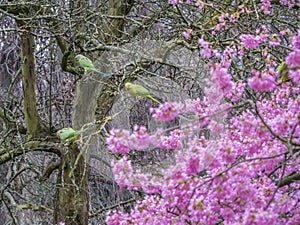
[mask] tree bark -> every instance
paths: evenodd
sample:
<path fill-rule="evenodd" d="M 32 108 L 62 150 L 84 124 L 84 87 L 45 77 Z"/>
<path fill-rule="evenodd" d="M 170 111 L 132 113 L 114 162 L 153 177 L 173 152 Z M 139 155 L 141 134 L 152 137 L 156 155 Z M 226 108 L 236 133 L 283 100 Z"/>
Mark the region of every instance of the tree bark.
<path fill-rule="evenodd" d="M 89 126 L 89 130 L 85 132 L 83 136 L 89 137 L 80 148 L 75 144 L 63 149 L 60 172 L 56 190 L 54 224 L 63 221 L 67 225 L 88 225 L 89 212 L 88 180 L 88 164 L 90 160 L 90 153 L 96 149 L 97 137 L 91 137 L 92 133 L 95 133 L 96 126 Z M 106 84 L 112 80 L 106 80 L 98 75 L 91 72 L 87 72 L 84 78 L 78 82 L 76 89 L 76 97 L 74 103 L 72 115 L 72 127 L 76 130 L 80 129 L 85 125 L 90 124 L 94 124 L 95 120 L 102 120 L 107 115 L 113 104 L 116 97 L 115 90 L 111 88 Z M 106 42 L 116 41 L 121 35 L 123 28 L 124 21 L 119 19 L 111 19 L 106 33 L 108 36 L 104 38 Z M 110 0 L 109 15 L 126 15 L 132 6 L 133 0 L 128 0 L 122 1 Z M 101 148 L 100 157 L 106 159 L 107 153 Z M 103 166 L 102 171 L 103 174 L 109 173 L 107 166 Z M 100 68 L 103 72 L 107 72 L 107 68 Z M 78 30 L 85 29 L 78 24 Z M 105 58 L 105 54 L 101 57 Z M 72 170 L 71 176 L 69 175 Z"/>
<path fill-rule="evenodd" d="M 106 32 L 105 33 L 106 35 L 105 39 L 107 43 L 112 43 L 110 42 L 117 41 L 123 34 L 123 29 L 125 20 L 120 18 L 112 18 L 108 19 L 108 26 L 105 27 Z M 108 13 L 110 16 L 114 16 L 125 17 L 129 12 L 133 5 L 134 1 L 135 0 L 121 0 L 123 1 L 117 0 L 109 0 L 109 8 Z"/>
<path fill-rule="evenodd" d="M 82 151 L 78 147 L 77 143 L 73 143 L 69 146 L 64 146 L 62 150 L 61 163 L 59 171 L 59 176 L 57 182 L 55 201 L 54 220 L 54 224 L 57 224 L 62 221 L 67 225 L 88 225 L 89 206 L 88 183 L 88 170 L 84 155 Z"/>
<path fill-rule="evenodd" d="M 24 110 L 25 121 L 27 130 L 27 138 L 29 139 L 43 137 L 44 135 L 44 128 L 38 113 L 36 104 L 35 85 L 35 59 L 34 61 L 35 44 L 33 35 L 30 32 L 30 28 L 25 28 L 25 23 L 21 21 L 17 21 L 17 25 L 22 32 L 20 32 L 21 59 L 22 83 L 23 94 Z"/>

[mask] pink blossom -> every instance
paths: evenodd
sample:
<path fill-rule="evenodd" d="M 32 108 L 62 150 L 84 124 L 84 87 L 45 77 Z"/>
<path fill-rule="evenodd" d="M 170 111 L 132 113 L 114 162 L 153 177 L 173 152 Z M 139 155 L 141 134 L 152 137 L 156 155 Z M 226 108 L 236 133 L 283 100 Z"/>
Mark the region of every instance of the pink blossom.
<path fill-rule="evenodd" d="M 300 64 L 300 34 L 297 34 L 293 39 L 293 47 L 295 48 L 294 51 L 290 52 L 286 58 L 285 62 L 289 67 L 289 76 L 293 81 L 299 85 L 300 85 L 300 68 L 299 70 Z"/>
<path fill-rule="evenodd" d="M 244 92 L 245 84 L 241 81 L 237 81 L 239 82 L 234 83 L 233 87 L 230 92 L 226 94 L 226 97 L 230 99 L 231 99 L 231 101 L 235 102 L 239 100 Z"/>
<path fill-rule="evenodd" d="M 175 149 L 181 147 L 181 141 L 184 136 L 181 130 L 176 129 L 176 130 L 171 131 L 169 136 L 163 136 L 161 137 L 160 144 L 158 146 L 163 149 Z"/>
<path fill-rule="evenodd" d="M 213 52 L 209 45 L 209 43 L 200 38 L 199 40 L 198 38 L 198 43 L 202 48 L 200 52 L 202 56 L 206 58 L 210 58 L 213 54 Z"/>
<path fill-rule="evenodd" d="M 187 39 L 189 39 L 192 32 L 192 29 L 185 29 L 187 30 L 183 32 L 183 36 Z"/>
<path fill-rule="evenodd" d="M 292 41 L 292 45 L 295 49 L 296 48 L 300 49 L 300 30 L 299 30 L 297 35 L 294 36 Z"/>
<path fill-rule="evenodd" d="M 270 14 L 270 10 L 269 9 L 271 5 L 270 0 L 260 0 L 261 4 L 261 9 L 264 13 L 265 14 Z"/>
<path fill-rule="evenodd" d="M 109 136 L 106 138 L 106 142 L 109 150 L 110 150 L 114 153 L 120 153 L 122 154 L 130 152 L 130 148 L 128 147 L 129 143 L 128 145 L 129 136 L 130 136 L 129 132 L 125 130 L 113 129 L 110 132 Z"/>
<path fill-rule="evenodd" d="M 223 67 L 219 64 L 215 65 L 217 66 L 211 68 L 211 73 L 213 76 L 213 81 L 217 83 L 224 94 L 227 94 L 231 89 L 233 85 L 233 83 L 231 80 L 231 76 L 228 72 L 227 68 Z"/>
<path fill-rule="evenodd" d="M 246 47 L 250 48 L 254 48 L 258 47 L 258 46 L 261 41 L 260 37 L 249 34 L 243 34 L 240 36 L 241 42 L 242 40 L 242 45 L 244 45 Z"/>
<path fill-rule="evenodd" d="M 123 156 L 120 160 L 116 161 L 117 160 L 112 161 L 112 168 L 114 175 L 115 173 L 114 177 L 119 186 L 126 187 L 130 187 L 132 186 L 133 170 L 130 159 L 128 161 L 126 156 Z"/>
<path fill-rule="evenodd" d="M 300 69 L 295 69 L 297 70 L 289 70 L 289 76 L 293 81 L 294 82 L 298 84 L 300 87 Z"/>
<path fill-rule="evenodd" d="M 280 0 L 280 3 L 289 7 L 289 8 L 293 8 L 291 7 L 295 6 L 295 0 Z"/>
<path fill-rule="evenodd" d="M 204 8 L 205 4 L 201 1 L 200 0 L 196 2 L 195 5 L 197 7 L 201 10 Z"/>
<path fill-rule="evenodd" d="M 279 37 L 276 35 L 271 35 L 269 38 L 269 42 L 270 46 L 276 46 L 280 45 L 281 41 Z"/>
<path fill-rule="evenodd" d="M 176 5 L 184 2 L 182 1 L 184 0 L 169 0 L 169 2 L 168 0 L 169 4 Z"/>
<path fill-rule="evenodd" d="M 216 82 L 211 81 L 207 81 L 208 87 L 205 88 L 205 94 L 208 102 L 212 102 L 209 104 L 219 104 L 219 103 L 223 97 L 223 92 L 220 87 L 218 83 Z"/>
<path fill-rule="evenodd" d="M 134 128 L 133 133 L 132 133 L 127 141 L 128 141 L 128 146 L 136 150 L 143 150 L 147 148 L 151 143 L 152 141 L 151 137 L 146 128 L 147 127 L 142 126 L 134 125 Z"/>
<path fill-rule="evenodd" d="M 254 76 L 248 79 L 248 84 L 253 90 L 262 91 L 271 91 L 275 89 L 276 87 L 275 80 L 273 76 L 266 72 L 262 72 L 253 70 L 251 72 Z"/>
<path fill-rule="evenodd" d="M 167 102 L 165 103 L 158 106 L 160 107 L 156 108 L 151 108 L 150 111 L 155 119 L 161 121 L 168 121 L 172 120 L 176 118 L 180 112 L 181 106 L 179 103 L 171 103 Z"/>
<path fill-rule="evenodd" d="M 300 49 L 295 49 L 295 50 L 289 53 L 286 59 L 286 64 L 291 67 L 299 67 L 300 65 Z"/>
<path fill-rule="evenodd" d="M 235 46 L 227 46 L 223 52 L 222 56 L 222 60 L 220 64 L 222 66 L 220 67 L 229 68 L 230 66 L 232 61 L 237 55 L 237 50 Z"/>
<path fill-rule="evenodd" d="M 195 155 L 193 155 L 188 161 L 187 163 L 186 172 L 188 175 L 193 175 L 199 172 L 200 172 L 200 161 L 199 156 Z"/>
<path fill-rule="evenodd" d="M 221 134 L 223 132 L 224 126 L 224 125 L 215 121 L 211 121 L 208 127 L 211 131 L 213 134 Z"/>

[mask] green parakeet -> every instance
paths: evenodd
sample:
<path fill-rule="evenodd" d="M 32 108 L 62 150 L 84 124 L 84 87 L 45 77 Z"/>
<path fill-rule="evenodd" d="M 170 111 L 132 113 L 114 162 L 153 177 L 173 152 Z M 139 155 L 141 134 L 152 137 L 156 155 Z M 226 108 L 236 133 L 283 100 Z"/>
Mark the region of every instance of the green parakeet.
<path fill-rule="evenodd" d="M 76 131 L 73 129 L 69 127 L 68 128 L 64 128 L 60 130 L 57 132 L 57 136 L 59 137 L 61 141 L 66 142 L 71 142 L 75 141 L 75 136 L 76 136 L 81 133 L 85 131 L 84 130 L 80 130 Z"/>
<path fill-rule="evenodd" d="M 109 76 L 108 74 L 104 73 L 94 67 L 93 62 L 88 58 L 80 54 L 77 55 L 75 57 L 78 61 L 80 66 L 86 71 L 92 71 L 96 72 L 101 75 L 104 76 Z"/>
<path fill-rule="evenodd" d="M 151 96 L 151 94 L 147 89 L 140 85 L 129 83 L 131 82 L 127 82 L 126 84 L 125 82 L 125 89 L 130 95 L 135 96 L 142 97 L 146 97 L 155 102 L 159 104 L 161 104 L 161 102 Z"/>
<path fill-rule="evenodd" d="M 276 71 L 277 72 L 280 79 L 280 82 L 283 83 L 289 81 L 290 79 L 288 75 L 288 68 L 286 64 L 285 65 L 284 61 L 283 61 L 277 66 Z"/>

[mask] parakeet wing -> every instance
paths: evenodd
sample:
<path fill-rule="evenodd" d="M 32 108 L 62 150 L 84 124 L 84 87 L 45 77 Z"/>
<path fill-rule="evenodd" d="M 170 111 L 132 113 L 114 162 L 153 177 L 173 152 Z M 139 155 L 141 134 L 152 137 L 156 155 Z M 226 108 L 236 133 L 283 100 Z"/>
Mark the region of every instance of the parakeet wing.
<path fill-rule="evenodd" d="M 80 66 L 87 70 L 92 69 L 94 69 L 95 68 L 92 62 L 89 58 L 85 57 L 82 57 L 79 61 Z"/>
<path fill-rule="evenodd" d="M 284 62 L 283 60 L 277 67 L 276 70 L 277 73 L 280 73 L 282 70 L 285 63 Z"/>
<path fill-rule="evenodd" d="M 146 97 L 147 96 L 152 94 L 147 90 L 147 89 L 140 85 L 134 85 L 133 88 L 134 91 L 136 96 Z"/>
<path fill-rule="evenodd" d="M 78 56 L 80 66 L 84 68 L 85 70 L 90 71 L 88 70 L 96 72 L 101 75 L 107 77 L 112 76 L 110 75 L 105 73 L 95 68 L 95 67 L 92 61 L 88 58 L 82 55 L 78 55 L 77 58 Z"/>
<path fill-rule="evenodd" d="M 283 61 L 277 66 L 276 71 L 277 72 L 280 79 L 280 81 L 281 83 L 286 82 L 290 80 L 289 77 L 288 68 L 286 64 L 285 65 L 284 61 Z"/>
<path fill-rule="evenodd" d="M 62 141 L 65 141 L 70 138 L 74 136 L 76 132 L 75 131 L 74 129 L 70 128 L 64 128 L 60 130 L 57 133 L 59 137 Z"/>
<path fill-rule="evenodd" d="M 125 83 L 125 89 L 130 95 L 135 96 L 142 97 L 146 97 L 159 104 L 161 104 L 161 102 L 151 96 L 151 94 L 147 89 L 140 85 L 133 84 L 129 82 Z"/>

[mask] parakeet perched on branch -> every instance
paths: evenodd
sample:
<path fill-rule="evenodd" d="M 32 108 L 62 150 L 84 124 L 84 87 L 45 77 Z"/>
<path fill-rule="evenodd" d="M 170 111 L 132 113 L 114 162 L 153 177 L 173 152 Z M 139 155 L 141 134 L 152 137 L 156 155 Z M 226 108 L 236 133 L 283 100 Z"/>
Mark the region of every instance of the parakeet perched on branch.
<path fill-rule="evenodd" d="M 77 55 L 75 57 L 78 61 L 80 66 L 86 71 L 92 71 L 96 72 L 101 75 L 104 76 L 109 76 L 109 74 L 104 73 L 94 67 L 93 62 L 88 58 L 80 54 Z"/>
<path fill-rule="evenodd" d="M 288 75 L 288 68 L 284 61 L 283 61 L 277 66 L 276 71 L 277 72 L 280 79 L 280 82 L 283 83 L 289 81 L 290 79 Z"/>
<path fill-rule="evenodd" d="M 125 82 L 125 89 L 130 95 L 135 96 L 142 97 L 146 97 L 155 102 L 159 104 L 161 104 L 161 102 L 151 96 L 151 94 L 147 89 L 140 85 L 129 83 L 131 82 L 127 82 L 126 84 Z"/>
<path fill-rule="evenodd" d="M 86 130 L 80 130 L 76 131 L 73 129 L 69 127 L 68 128 L 64 128 L 60 130 L 57 132 L 57 136 L 59 137 L 61 141 L 66 142 L 71 142 L 75 141 L 75 136 L 76 136 L 81 133 L 85 131 Z"/>

